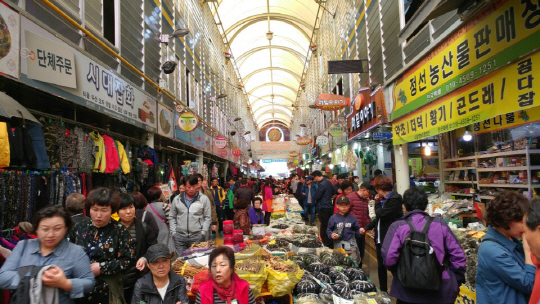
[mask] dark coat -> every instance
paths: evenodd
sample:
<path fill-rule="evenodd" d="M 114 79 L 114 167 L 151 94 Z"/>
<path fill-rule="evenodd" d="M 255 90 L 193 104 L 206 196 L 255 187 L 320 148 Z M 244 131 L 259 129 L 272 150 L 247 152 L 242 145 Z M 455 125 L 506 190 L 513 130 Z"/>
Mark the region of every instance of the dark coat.
<path fill-rule="evenodd" d="M 169 285 L 166 292 L 164 301 L 153 283 L 153 278 L 150 272 L 136 282 L 131 303 L 132 304 L 140 304 L 142 300 L 145 304 L 175 304 L 178 302 L 189 304 L 189 299 L 187 293 L 185 280 L 183 276 L 177 274 L 171 270 L 169 276 Z"/>
<path fill-rule="evenodd" d="M 146 252 L 149 247 L 157 243 L 157 233 L 152 230 L 147 224 L 137 219 L 134 220 L 136 234 L 135 251 L 136 260 L 142 257 Z M 135 265 L 123 273 L 123 280 L 125 288 L 133 286 L 141 276 L 141 272 L 136 269 Z"/>
<path fill-rule="evenodd" d="M 354 216 L 355 216 L 360 226 L 361 227 L 365 227 L 371 222 L 371 218 L 369 216 L 369 208 L 368 206 L 369 200 L 361 197 L 357 192 L 353 192 L 346 197 L 349 199 L 350 204 L 350 208 L 349 212 Z"/>
<path fill-rule="evenodd" d="M 143 217 L 144 217 L 144 221 L 157 235 L 159 232 L 159 227 L 157 223 L 153 213 L 149 211 L 147 211 L 143 209 L 136 209 L 135 212 L 136 218 L 142 221 Z M 146 211 L 146 217 L 144 214 Z"/>
<path fill-rule="evenodd" d="M 333 195 L 337 194 L 337 192 L 331 183 L 325 178 L 323 178 L 318 184 L 318 186 L 316 194 L 315 199 L 317 206 L 318 209 L 332 209 L 332 211 L 334 207 L 333 203 L 332 198 Z"/>
<path fill-rule="evenodd" d="M 383 204 L 381 200 L 377 200 L 375 204 L 376 219 L 369 224 L 365 229 L 366 230 L 376 229 L 375 241 L 377 238 L 380 233 L 380 242 L 381 246 L 384 242 L 384 239 L 391 224 L 399 219 L 403 216 L 402 201 L 402 196 L 396 192 L 394 190 Z M 380 231 L 377 230 L 378 224 L 380 220 Z"/>
<path fill-rule="evenodd" d="M 246 184 L 247 185 L 243 185 L 235 190 L 235 198 L 239 200 L 239 199 L 243 199 L 244 200 L 249 204 L 251 204 L 253 201 L 255 196 L 253 190 Z"/>

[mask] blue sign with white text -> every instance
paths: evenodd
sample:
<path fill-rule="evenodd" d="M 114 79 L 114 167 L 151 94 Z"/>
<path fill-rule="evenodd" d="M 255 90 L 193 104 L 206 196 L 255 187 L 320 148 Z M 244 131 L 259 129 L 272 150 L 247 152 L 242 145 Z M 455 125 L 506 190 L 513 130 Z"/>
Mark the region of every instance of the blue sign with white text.
<path fill-rule="evenodd" d="M 392 138 L 392 132 L 382 132 L 378 133 L 373 133 L 373 140 L 391 140 Z"/>

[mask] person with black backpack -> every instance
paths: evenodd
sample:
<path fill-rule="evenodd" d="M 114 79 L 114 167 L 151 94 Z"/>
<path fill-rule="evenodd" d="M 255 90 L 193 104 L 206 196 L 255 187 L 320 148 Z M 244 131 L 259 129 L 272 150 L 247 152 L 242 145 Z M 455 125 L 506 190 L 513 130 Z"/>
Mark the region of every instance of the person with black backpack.
<path fill-rule="evenodd" d="M 459 287 L 465 280 L 466 256 L 458 241 L 443 219 L 430 217 L 425 211 L 428 204 L 428 199 L 424 190 L 419 187 L 412 187 L 403 194 L 403 203 L 407 212 L 404 216 L 389 227 L 381 251 L 385 266 L 392 272 L 393 278 L 390 295 L 398 299 L 397 303 L 407 304 L 411 303 L 428 303 L 449 304 L 454 303 L 459 292 Z"/>

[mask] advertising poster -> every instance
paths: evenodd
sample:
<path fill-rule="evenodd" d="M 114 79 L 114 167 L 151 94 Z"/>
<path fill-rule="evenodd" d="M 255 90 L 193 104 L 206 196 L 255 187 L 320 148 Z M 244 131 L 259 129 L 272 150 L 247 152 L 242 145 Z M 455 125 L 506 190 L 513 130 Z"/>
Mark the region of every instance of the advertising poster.
<path fill-rule="evenodd" d="M 161 104 L 158 103 L 158 134 L 159 134 L 166 137 L 172 138 L 173 136 L 173 115 L 171 110 Z"/>
<path fill-rule="evenodd" d="M 19 13 L 11 9 L 4 3 L 0 2 L 0 73 L 16 78 L 19 78 L 19 54 L 20 56 L 19 45 L 20 21 Z"/>

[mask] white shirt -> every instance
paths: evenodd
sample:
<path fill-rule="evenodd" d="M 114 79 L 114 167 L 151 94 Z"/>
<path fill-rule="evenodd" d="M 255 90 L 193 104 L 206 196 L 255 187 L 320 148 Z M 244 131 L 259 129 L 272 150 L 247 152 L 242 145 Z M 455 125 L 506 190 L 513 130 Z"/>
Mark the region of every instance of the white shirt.
<path fill-rule="evenodd" d="M 157 288 L 157 289 L 163 300 L 164 300 L 167 289 L 169 285 L 170 281 L 169 280 L 165 286 L 161 288 Z"/>

